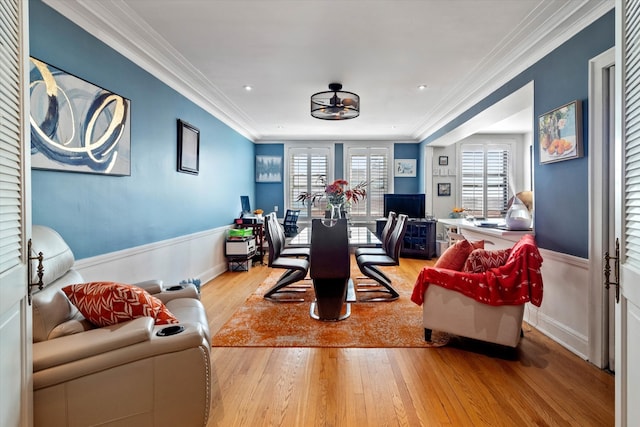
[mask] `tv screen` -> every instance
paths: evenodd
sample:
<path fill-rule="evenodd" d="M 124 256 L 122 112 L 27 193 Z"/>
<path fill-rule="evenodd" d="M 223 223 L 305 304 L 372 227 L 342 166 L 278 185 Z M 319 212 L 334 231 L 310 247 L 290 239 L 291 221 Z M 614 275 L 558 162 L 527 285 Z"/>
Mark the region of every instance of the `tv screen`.
<path fill-rule="evenodd" d="M 405 214 L 410 218 L 425 218 L 425 194 L 384 194 L 384 216 L 388 218 L 388 214 L 391 210 L 397 214 Z"/>

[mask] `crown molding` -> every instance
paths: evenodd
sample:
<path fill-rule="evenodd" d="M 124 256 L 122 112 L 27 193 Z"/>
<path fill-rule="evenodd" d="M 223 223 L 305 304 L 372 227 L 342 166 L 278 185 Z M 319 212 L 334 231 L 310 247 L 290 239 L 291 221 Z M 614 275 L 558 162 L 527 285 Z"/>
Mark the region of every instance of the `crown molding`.
<path fill-rule="evenodd" d="M 222 93 L 213 83 L 208 80 L 176 50 L 172 47 L 122 0 L 43 0 L 43 2 L 172 88 L 251 141 L 255 141 L 259 135 L 251 123 L 251 119 Z"/>
<path fill-rule="evenodd" d="M 229 99 L 178 52 L 172 47 L 122 0 L 43 0 L 43 2 L 193 102 L 252 142 L 263 141 L 250 117 Z M 438 105 L 425 115 L 425 120 L 401 139 L 420 142 L 472 107 L 520 73 L 531 66 L 613 8 L 613 0 L 597 1 L 589 0 L 569 1 L 559 8 L 542 0 L 525 20 L 527 24 L 514 29 L 470 74 L 468 79 L 462 81 L 446 95 Z M 363 135 L 357 139 L 367 140 L 399 139 L 388 135 Z M 289 135 L 282 135 L 282 140 L 297 140 Z M 335 139 L 330 136 L 319 136 L 322 140 Z M 281 139 L 271 134 L 267 140 Z"/>
<path fill-rule="evenodd" d="M 490 53 L 470 74 L 471 78 L 462 82 L 447 95 L 442 97 L 443 101 L 427 115 L 427 119 L 412 132 L 412 137 L 417 141 L 423 140 L 481 101 L 510 80 L 534 64 L 599 18 L 615 7 L 613 0 L 599 1 L 582 0 L 580 3 L 568 2 L 561 8 L 554 7 L 551 11 L 549 5 L 542 1 L 529 17 L 526 26 L 514 29 L 499 46 Z M 453 105 L 451 99 L 457 100 Z"/>

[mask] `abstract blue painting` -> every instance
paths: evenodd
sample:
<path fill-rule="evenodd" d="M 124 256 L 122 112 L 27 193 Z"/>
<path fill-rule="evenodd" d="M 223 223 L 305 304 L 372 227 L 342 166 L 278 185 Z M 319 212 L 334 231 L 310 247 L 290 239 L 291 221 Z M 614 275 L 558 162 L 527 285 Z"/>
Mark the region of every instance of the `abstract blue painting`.
<path fill-rule="evenodd" d="M 130 174 L 130 100 L 85 81 L 34 58 L 30 58 L 30 116 L 31 138 L 31 168 L 126 176 Z"/>

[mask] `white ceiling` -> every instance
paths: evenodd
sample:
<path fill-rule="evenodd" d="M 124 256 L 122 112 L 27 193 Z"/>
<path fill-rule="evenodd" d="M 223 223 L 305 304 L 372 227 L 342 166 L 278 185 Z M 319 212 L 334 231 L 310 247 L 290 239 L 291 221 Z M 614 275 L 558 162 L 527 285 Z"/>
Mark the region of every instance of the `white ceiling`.
<path fill-rule="evenodd" d="M 489 94 L 612 8 L 614 0 L 99 0 L 43 0 L 49 5 L 253 141 L 314 140 L 369 140 L 420 141 Z M 326 121 L 310 117 L 310 95 L 326 89 L 330 82 L 342 82 L 344 90 L 355 92 L 361 96 L 361 115 L 357 118 L 345 121 Z M 509 131 L 531 127 L 531 113 L 504 112 Z M 244 85 L 251 85 L 254 90 L 246 91 Z"/>

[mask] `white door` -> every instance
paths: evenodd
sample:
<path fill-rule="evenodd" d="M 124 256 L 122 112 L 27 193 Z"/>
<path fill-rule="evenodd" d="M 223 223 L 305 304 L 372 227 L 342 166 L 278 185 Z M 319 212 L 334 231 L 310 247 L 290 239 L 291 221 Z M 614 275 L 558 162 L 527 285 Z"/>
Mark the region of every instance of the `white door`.
<path fill-rule="evenodd" d="M 620 242 L 620 293 L 615 312 L 616 354 L 616 426 L 637 426 L 640 422 L 640 333 L 640 84 L 640 43 L 640 0 L 616 0 L 616 86 L 615 171 L 616 237 Z"/>
<path fill-rule="evenodd" d="M 27 426 L 32 424 L 31 404 L 32 388 L 31 376 L 32 370 L 31 347 L 31 315 L 27 294 L 27 240 L 30 233 L 30 202 L 28 145 L 29 141 L 28 124 L 27 84 L 26 63 L 28 59 L 27 36 L 27 2 L 22 0 L 1 0 L 0 5 L 0 427 Z"/>

